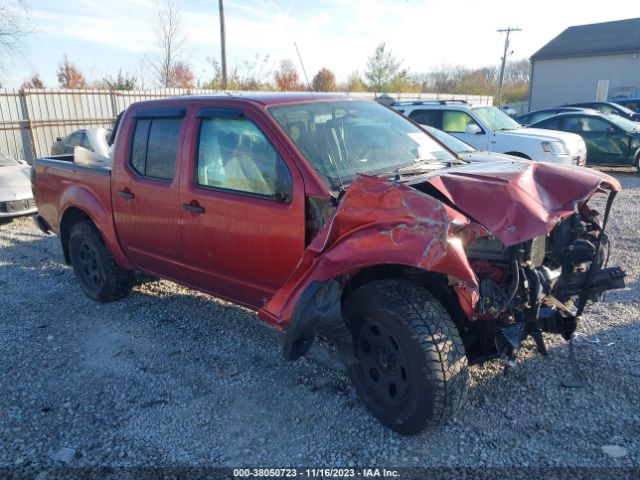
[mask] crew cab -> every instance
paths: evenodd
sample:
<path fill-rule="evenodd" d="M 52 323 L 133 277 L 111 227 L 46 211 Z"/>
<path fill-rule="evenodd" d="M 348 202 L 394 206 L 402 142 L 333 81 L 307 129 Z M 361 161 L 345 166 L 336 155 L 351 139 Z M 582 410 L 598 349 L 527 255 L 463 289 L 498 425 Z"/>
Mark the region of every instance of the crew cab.
<path fill-rule="evenodd" d="M 584 142 L 580 136 L 571 133 L 530 128 L 524 127 L 500 110 L 492 106 L 471 105 L 464 101 L 441 100 L 443 101 L 405 101 L 393 103 L 392 107 L 420 124 L 431 126 L 448 133 L 471 145 L 479 150 L 506 154 L 532 160 L 571 165 L 585 165 L 587 150 Z"/>
<path fill-rule="evenodd" d="M 498 357 L 513 366 L 523 339 L 531 335 L 546 354 L 542 331 L 570 338 L 588 300 L 598 300 L 604 291 L 625 286 L 621 268 L 604 266 L 608 240 L 604 230 L 619 183 L 606 174 L 586 169 L 517 160 L 467 164 L 423 129 L 396 112 L 372 101 L 332 95 L 265 95 L 186 97 L 131 104 L 118 121 L 111 166 L 85 166 L 60 157 L 35 160 L 31 179 L 40 213 L 36 221 L 44 231 L 58 233 L 66 261 L 72 265 L 82 291 L 100 303 L 127 296 L 135 269 L 155 274 L 253 309 L 262 320 L 285 332 L 283 354 L 288 361 L 304 356 L 317 336 L 333 342 L 363 403 L 376 418 L 399 433 L 411 434 L 448 420 L 464 403 L 469 385 L 468 364 Z M 594 194 L 610 199 L 602 216 L 587 204 Z"/>

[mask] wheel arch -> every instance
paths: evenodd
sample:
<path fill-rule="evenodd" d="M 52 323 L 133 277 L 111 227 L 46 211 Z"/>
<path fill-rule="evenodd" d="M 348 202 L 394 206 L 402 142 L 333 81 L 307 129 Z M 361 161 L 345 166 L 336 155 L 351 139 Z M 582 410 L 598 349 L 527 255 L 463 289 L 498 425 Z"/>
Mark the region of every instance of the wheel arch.
<path fill-rule="evenodd" d="M 59 225 L 59 234 L 63 251 L 65 262 L 70 264 L 69 249 L 69 239 L 73 226 L 79 221 L 89 221 L 95 226 L 104 242 L 117 264 L 126 269 L 133 269 L 133 265 L 129 261 L 120 247 L 114 226 L 111 212 L 106 210 L 90 192 L 74 188 L 74 192 L 67 191 L 61 203 L 66 205 L 60 218 Z"/>
<path fill-rule="evenodd" d="M 447 275 L 408 264 L 390 263 L 374 263 L 346 272 L 342 272 L 325 281 L 313 281 L 305 287 L 296 302 L 295 309 L 287 326 L 283 352 L 285 359 L 294 360 L 307 353 L 317 335 L 330 339 L 336 346 L 343 361 L 346 365 L 353 359 L 350 334 L 342 316 L 342 307 L 348 296 L 360 287 L 372 282 L 387 279 L 392 280 L 406 280 L 430 292 L 442 305 L 449 314 L 461 333 L 467 329 L 468 319 L 460 302 L 460 292 L 449 283 Z"/>
<path fill-rule="evenodd" d="M 69 207 L 64 212 L 59 223 L 60 227 L 59 234 L 65 261 L 65 263 L 70 264 L 69 245 L 69 240 L 73 226 L 79 222 L 88 221 L 92 222 L 95 226 L 95 223 L 91 217 L 83 210 L 77 207 Z"/>
<path fill-rule="evenodd" d="M 531 157 L 528 155 L 521 152 L 515 151 L 507 151 L 509 152 L 504 152 L 505 155 L 509 155 L 517 157 L 526 159 L 531 160 Z"/>
<path fill-rule="evenodd" d="M 437 272 L 416 267 L 412 265 L 394 264 L 374 264 L 363 268 L 344 278 L 341 301 L 344 303 L 349 294 L 356 290 L 357 288 L 373 281 L 387 279 L 400 279 L 409 281 L 430 292 L 444 307 L 457 325 L 461 328 L 468 322 L 468 318 L 461 306 L 455 289 L 449 282 L 447 275 Z"/>

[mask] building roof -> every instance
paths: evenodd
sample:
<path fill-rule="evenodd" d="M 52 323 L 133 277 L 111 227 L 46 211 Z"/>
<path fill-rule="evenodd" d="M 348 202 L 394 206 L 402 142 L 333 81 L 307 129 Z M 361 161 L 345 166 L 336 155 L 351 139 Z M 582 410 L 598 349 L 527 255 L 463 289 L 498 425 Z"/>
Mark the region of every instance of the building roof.
<path fill-rule="evenodd" d="M 613 54 L 631 52 L 640 52 L 640 18 L 630 19 L 569 27 L 535 53 L 530 60 L 538 60 L 551 58 L 585 56 Z"/>

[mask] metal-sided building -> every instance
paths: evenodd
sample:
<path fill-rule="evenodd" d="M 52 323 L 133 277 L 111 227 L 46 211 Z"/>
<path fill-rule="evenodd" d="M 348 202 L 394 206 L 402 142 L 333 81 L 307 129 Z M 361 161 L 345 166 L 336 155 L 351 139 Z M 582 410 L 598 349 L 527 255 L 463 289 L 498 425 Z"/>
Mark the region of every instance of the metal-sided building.
<path fill-rule="evenodd" d="M 592 101 L 621 96 L 640 96 L 640 18 L 630 19 L 594 24 L 569 27 L 535 53 L 531 58 L 531 79 L 529 109 L 533 110 L 563 105 L 569 103 Z"/>

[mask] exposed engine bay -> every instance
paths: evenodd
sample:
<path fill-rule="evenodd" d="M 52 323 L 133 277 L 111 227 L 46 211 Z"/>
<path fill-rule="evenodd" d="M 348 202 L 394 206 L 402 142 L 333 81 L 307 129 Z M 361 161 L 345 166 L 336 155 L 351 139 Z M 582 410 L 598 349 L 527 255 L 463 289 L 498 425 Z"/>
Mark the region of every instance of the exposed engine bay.
<path fill-rule="evenodd" d="M 471 265 L 479 280 L 480 298 L 476 306 L 476 321 L 467 333 L 465 343 L 470 359 L 477 362 L 492 356 L 506 357 L 508 362 L 514 360 L 522 340 L 529 335 L 534 339 L 540 352 L 546 354 L 542 332 L 559 334 L 569 341 L 577 326 L 577 319 L 581 315 L 587 300 L 597 301 L 605 291 L 624 287 L 624 272 L 618 267 L 607 267 L 609 240 L 604 230 L 612 199 L 610 198 L 604 218 L 584 204 L 572 215 L 561 222 L 549 233 L 509 247 L 493 236 L 476 238 L 465 249 Z"/>

